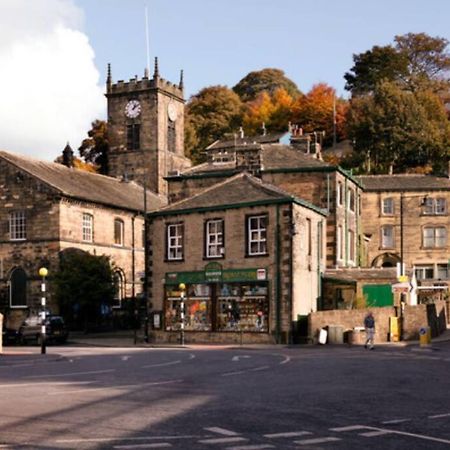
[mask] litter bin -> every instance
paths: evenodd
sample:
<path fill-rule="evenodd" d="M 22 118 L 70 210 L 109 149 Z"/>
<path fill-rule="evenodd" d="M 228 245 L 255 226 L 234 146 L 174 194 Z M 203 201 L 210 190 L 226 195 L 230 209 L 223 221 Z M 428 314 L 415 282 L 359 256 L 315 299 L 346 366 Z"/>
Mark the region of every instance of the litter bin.
<path fill-rule="evenodd" d="M 361 345 L 365 344 L 366 338 L 365 332 L 365 328 L 363 327 L 357 326 L 359 327 L 354 327 L 352 335 L 352 343 L 355 345 Z"/>
<path fill-rule="evenodd" d="M 419 331 L 419 343 L 421 347 L 428 346 L 431 344 L 431 331 L 430 327 L 421 327 Z"/>
<path fill-rule="evenodd" d="M 333 344 L 343 344 L 344 342 L 344 330 L 342 326 L 336 325 L 330 325 L 328 328 L 328 343 Z"/>
<path fill-rule="evenodd" d="M 393 342 L 399 342 L 401 333 L 400 317 L 390 317 L 390 341 Z"/>

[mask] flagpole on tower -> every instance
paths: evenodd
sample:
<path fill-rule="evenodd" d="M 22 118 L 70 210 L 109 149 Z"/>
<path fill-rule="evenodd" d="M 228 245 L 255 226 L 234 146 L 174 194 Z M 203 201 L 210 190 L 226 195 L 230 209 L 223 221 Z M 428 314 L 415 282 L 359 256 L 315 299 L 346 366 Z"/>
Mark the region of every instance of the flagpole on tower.
<path fill-rule="evenodd" d="M 146 66 L 146 70 L 149 75 L 150 72 L 150 65 L 149 46 L 149 34 L 148 15 L 148 7 L 149 6 L 145 5 L 145 24 L 146 44 L 146 61 L 147 65 Z"/>

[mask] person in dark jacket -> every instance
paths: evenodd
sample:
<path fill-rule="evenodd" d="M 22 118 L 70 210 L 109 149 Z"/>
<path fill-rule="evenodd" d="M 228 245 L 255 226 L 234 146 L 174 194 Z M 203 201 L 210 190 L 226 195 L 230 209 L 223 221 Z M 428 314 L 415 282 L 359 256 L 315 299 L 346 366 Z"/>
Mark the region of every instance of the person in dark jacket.
<path fill-rule="evenodd" d="M 364 320 L 364 325 L 366 333 L 366 338 L 365 349 L 370 348 L 370 350 L 374 350 L 374 346 L 375 324 L 375 320 L 373 315 L 372 312 L 368 312 L 368 313 Z"/>

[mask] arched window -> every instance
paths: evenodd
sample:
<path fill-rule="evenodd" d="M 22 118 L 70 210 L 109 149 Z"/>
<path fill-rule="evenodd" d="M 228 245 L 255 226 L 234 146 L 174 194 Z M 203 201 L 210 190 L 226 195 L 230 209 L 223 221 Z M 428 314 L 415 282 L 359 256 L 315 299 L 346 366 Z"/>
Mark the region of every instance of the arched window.
<path fill-rule="evenodd" d="M 12 308 L 25 307 L 27 306 L 27 276 L 25 272 L 22 268 L 19 267 L 14 269 L 11 273 L 9 283 L 10 281 L 10 305 Z"/>
<path fill-rule="evenodd" d="M 114 274 L 114 291 L 115 289 L 113 303 L 113 308 L 121 308 L 122 299 L 124 298 L 124 282 L 122 273 L 120 271 L 116 271 Z"/>

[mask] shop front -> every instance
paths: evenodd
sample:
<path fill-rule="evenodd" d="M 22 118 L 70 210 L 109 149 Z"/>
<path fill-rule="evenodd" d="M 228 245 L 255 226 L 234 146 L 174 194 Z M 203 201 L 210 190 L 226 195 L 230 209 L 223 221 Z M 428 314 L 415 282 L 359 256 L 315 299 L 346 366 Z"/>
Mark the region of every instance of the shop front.
<path fill-rule="evenodd" d="M 191 334 L 191 341 L 209 341 L 207 334 L 214 335 L 216 340 L 227 341 L 235 341 L 222 334 L 238 334 L 242 339 L 242 333 L 250 333 L 254 335 L 254 341 L 262 342 L 256 335 L 269 335 L 269 287 L 266 268 L 244 269 L 222 269 L 221 264 L 211 263 L 202 271 L 186 272 L 170 272 L 165 274 L 165 282 L 163 316 L 163 328 L 165 332 L 180 332 L 182 323 L 182 308 L 184 308 L 184 331 Z M 193 336 L 201 332 L 204 336 Z M 218 338 L 217 334 L 221 334 L 223 339 Z"/>

